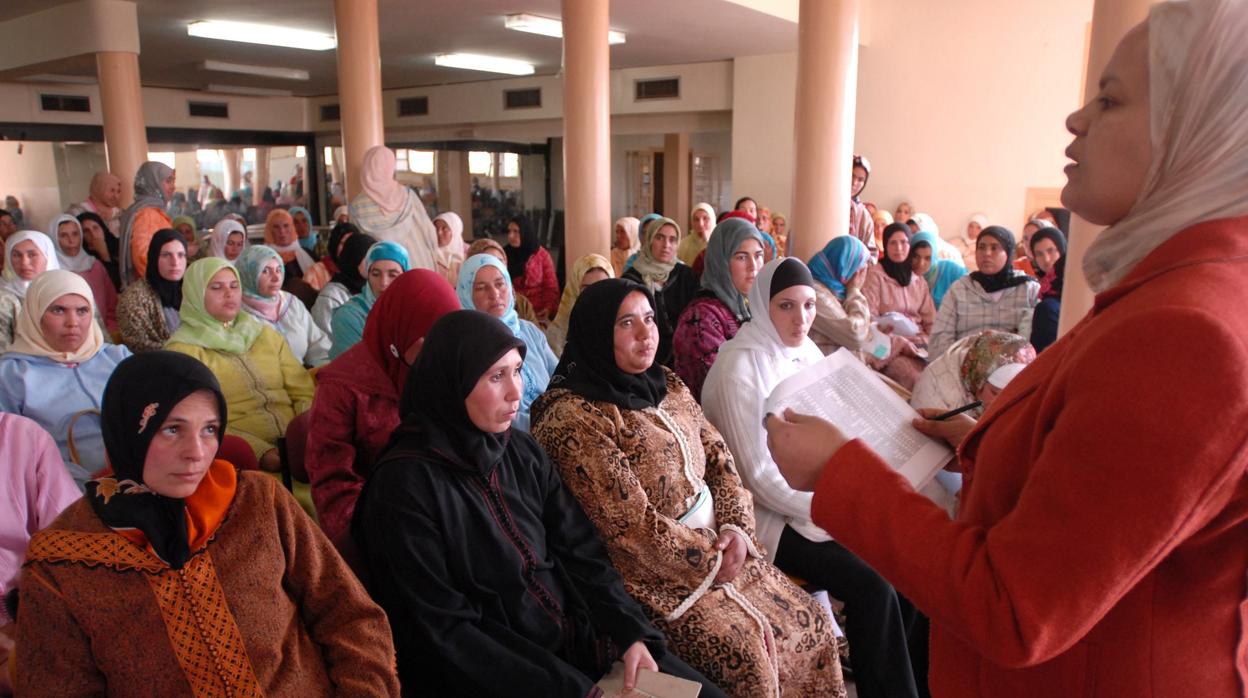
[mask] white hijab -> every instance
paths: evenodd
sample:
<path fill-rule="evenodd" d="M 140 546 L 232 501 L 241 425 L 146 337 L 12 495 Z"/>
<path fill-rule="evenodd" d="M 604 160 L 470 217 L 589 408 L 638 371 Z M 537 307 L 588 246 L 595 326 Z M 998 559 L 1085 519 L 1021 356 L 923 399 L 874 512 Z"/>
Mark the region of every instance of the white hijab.
<path fill-rule="evenodd" d="M 1248 215 L 1248 41 L 1248 4 L 1242 0 L 1178 0 L 1153 5 L 1148 18 L 1150 113 L 1150 127 L 1153 158 L 1144 186 L 1128 215 L 1099 234 L 1087 251 L 1082 268 L 1091 288 L 1098 293 L 1117 284 L 1146 256 L 1176 234 L 1200 222 Z"/>
<path fill-rule="evenodd" d="M 239 259 L 231 260 L 226 259 L 225 249 L 229 236 L 234 233 L 242 234 L 244 242 L 243 250 L 247 248 L 247 233 L 245 227 L 236 220 L 226 218 L 216 224 L 210 235 L 210 256 L 217 257 L 224 259 L 232 265 Z"/>
<path fill-rule="evenodd" d="M 48 234 L 55 243 L 56 247 L 56 255 L 60 268 L 80 274 L 88 271 L 94 266 L 96 259 L 86 251 L 85 234 L 81 225 L 77 218 L 69 214 L 62 214 L 53 219 L 50 225 Z M 70 256 L 65 254 L 59 243 L 59 228 L 61 224 L 67 222 L 73 223 L 78 229 L 80 237 L 80 245 L 77 254 Z"/>
<path fill-rule="evenodd" d="M 11 292 L 20 299 L 24 299 L 28 288 L 33 280 L 24 280 L 17 276 L 12 260 L 12 251 L 17 244 L 26 241 L 33 241 L 47 261 L 46 271 L 60 268 L 55 246 L 49 238 L 41 232 L 30 230 L 24 230 L 16 233 L 7 240 L 5 247 L 5 258 L 6 262 L 0 284 L 0 289 Z"/>

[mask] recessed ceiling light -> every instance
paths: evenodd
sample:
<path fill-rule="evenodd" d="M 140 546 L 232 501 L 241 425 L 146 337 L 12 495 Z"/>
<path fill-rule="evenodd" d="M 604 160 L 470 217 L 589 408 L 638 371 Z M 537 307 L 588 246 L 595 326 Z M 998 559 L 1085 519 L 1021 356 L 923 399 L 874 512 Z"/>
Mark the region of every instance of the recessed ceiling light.
<path fill-rule="evenodd" d="M 442 54 L 435 56 L 435 64 L 439 66 L 515 75 L 531 75 L 535 72 L 534 65 L 517 60 L 465 53 L 455 53 L 453 54 Z"/>
<path fill-rule="evenodd" d="M 207 71 L 234 73 L 291 80 L 307 81 L 311 78 L 307 70 L 280 67 L 259 66 L 226 62 L 214 60 L 206 60 L 199 64 L 200 68 Z"/>
<path fill-rule="evenodd" d="M 189 36 L 311 50 L 327 50 L 335 48 L 336 40 L 334 36 L 308 31 L 279 26 L 228 21 L 197 21 L 189 24 L 187 30 Z"/>
<path fill-rule="evenodd" d="M 562 39 L 563 34 L 561 20 L 529 14 L 522 13 L 505 15 L 505 27 L 509 29 Z M 608 30 L 608 43 L 612 45 L 625 43 L 627 37 L 622 31 Z"/>
<path fill-rule="evenodd" d="M 291 90 L 267 88 L 220 84 L 209 84 L 204 87 L 205 92 L 259 96 L 281 96 L 288 97 L 293 95 Z"/>

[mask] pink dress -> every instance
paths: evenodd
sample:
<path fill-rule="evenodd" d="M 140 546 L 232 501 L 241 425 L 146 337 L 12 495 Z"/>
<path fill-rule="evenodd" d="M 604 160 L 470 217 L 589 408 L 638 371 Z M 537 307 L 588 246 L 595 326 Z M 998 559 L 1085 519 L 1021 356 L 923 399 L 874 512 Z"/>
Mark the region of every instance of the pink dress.
<path fill-rule="evenodd" d="M 116 316 L 116 309 L 118 302 L 118 293 L 110 278 L 106 267 L 97 260 L 89 269 L 83 272 L 78 272 L 87 282 L 92 290 L 96 306 L 100 316 L 104 321 L 105 327 L 109 333 L 116 335 L 119 331 Z"/>
<path fill-rule="evenodd" d="M 904 315 L 919 327 L 919 333 L 913 337 L 891 336 L 892 347 L 889 355 L 881 360 L 872 358 L 868 361 L 872 367 L 893 379 L 911 391 L 916 381 L 926 364 L 926 349 L 936 314 L 936 309 L 926 282 L 922 276 L 913 273 L 909 284 L 904 287 L 886 273 L 882 265 L 876 264 L 869 268 L 863 290 L 873 318 L 891 312 Z"/>

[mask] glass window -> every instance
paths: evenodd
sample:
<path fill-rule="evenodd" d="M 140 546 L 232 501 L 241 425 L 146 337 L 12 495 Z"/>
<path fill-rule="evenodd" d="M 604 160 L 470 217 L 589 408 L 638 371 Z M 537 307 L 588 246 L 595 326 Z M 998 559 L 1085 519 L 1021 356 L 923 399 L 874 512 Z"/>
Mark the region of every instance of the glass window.
<path fill-rule="evenodd" d="M 148 152 L 147 159 L 150 161 L 154 161 L 162 163 L 172 168 L 176 168 L 176 162 L 175 153 L 170 151 L 163 151 L 161 152 Z"/>
<path fill-rule="evenodd" d="M 197 162 L 202 165 L 221 162 L 223 158 L 221 151 L 214 149 L 197 149 L 196 154 Z"/>
<path fill-rule="evenodd" d="M 470 174 L 493 176 L 493 162 L 492 153 L 485 151 L 469 151 L 469 170 Z"/>
<path fill-rule="evenodd" d="M 409 167 L 408 150 L 400 148 L 395 150 L 396 160 L 396 170 L 404 172 L 410 171 Z"/>
<path fill-rule="evenodd" d="M 301 145 L 296 147 L 295 156 L 297 158 L 302 158 L 306 157 L 306 151 L 305 146 Z"/>
<path fill-rule="evenodd" d="M 515 153 L 503 153 L 499 155 L 501 160 L 500 167 L 502 176 L 511 178 L 520 176 L 520 162 L 519 155 Z"/>
<path fill-rule="evenodd" d="M 324 160 L 326 167 L 332 167 L 334 163 L 333 152 L 333 147 L 329 146 L 324 146 Z"/>
<path fill-rule="evenodd" d="M 407 155 L 409 171 L 421 174 L 433 174 L 435 171 L 435 155 L 434 151 L 408 150 Z"/>

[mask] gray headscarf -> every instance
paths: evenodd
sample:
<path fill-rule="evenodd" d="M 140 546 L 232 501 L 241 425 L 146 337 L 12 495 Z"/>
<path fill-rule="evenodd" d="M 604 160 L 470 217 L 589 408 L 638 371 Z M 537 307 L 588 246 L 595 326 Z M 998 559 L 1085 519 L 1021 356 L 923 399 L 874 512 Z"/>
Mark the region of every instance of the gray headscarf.
<path fill-rule="evenodd" d="M 765 249 L 766 245 L 760 232 L 754 225 L 743 219 L 734 217 L 725 219 L 714 228 L 707 246 L 703 272 L 701 279 L 701 287 L 710 291 L 734 313 L 740 323 L 752 318 L 746 297 L 738 291 L 732 282 L 730 264 L 732 257 L 745 240 L 754 239 L 759 242 L 760 248 Z"/>
<path fill-rule="evenodd" d="M 120 250 L 119 259 L 120 279 L 123 287 L 129 283 L 133 272 L 130 251 L 133 226 L 137 214 L 142 210 L 148 208 L 156 208 L 164 211 L 167 203 L 163 191 L 163 183 L 175 170 L 162 163 L 148 160 L 139 167 L 134 180 L 134 203 L 122 213 L 120 224 Z"/>

